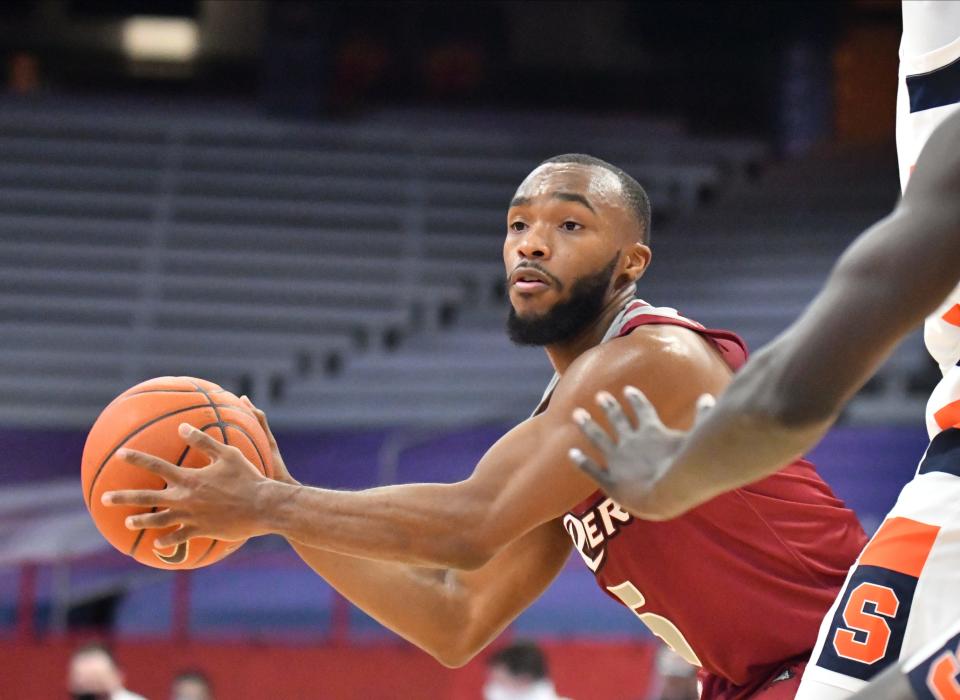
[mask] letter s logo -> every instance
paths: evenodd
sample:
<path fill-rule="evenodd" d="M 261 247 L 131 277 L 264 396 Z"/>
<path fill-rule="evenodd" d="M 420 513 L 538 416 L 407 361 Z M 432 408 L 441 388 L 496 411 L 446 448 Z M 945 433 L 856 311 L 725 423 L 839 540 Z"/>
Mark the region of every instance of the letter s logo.
<path fill-rule="evenodd" d="M 892 588 L 866 582 L 856 587 L 852 592 L 843 611 L 843 618 L 846 628 L 838 629 L 834 635 L 833 646 L 839 656 L 865 664 L 872 665 L 886 656 L 888 644 L 891 637 L 891 629 L 887 619 L 896 617 L 900 604 L 899 598 Z M 866 608 L 867 604 L 872 604 L 875 611 L 869 612 Z"/>

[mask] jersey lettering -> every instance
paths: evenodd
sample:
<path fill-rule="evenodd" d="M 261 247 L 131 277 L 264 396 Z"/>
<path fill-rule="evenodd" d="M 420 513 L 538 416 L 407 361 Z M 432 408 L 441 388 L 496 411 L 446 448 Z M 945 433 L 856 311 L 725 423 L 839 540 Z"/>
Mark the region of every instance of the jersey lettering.
<path fill-rule="evenodd" d="M 846 628 L 838 629 L 834 635 L 833 646 L 839 656 L 866 664 L 872 665 L 886 656 L 892 630 L 886 619 L 896 617 L 900 604 L 898 597 L 892 588 L 871 583 L 861 583 L 851 593 L 843 612 L 843 618 Z M 867 611 L 868 604 L 873 607 L 874 612 Z"/>
<path fill-rule="evenodd" d="M 607 590 L 618 598 L 659 638 L 675 653 L 692 665 L 702 667 L 700 660 L 680 631 L 671 621 L 664 617 L 650 612 L 641 614 L 640 610 L 646 603 L 645 598 L 632 582 L 628 581 L 616 586 L 607 587 Z"/>
<path fill-rule="evenodd" d="M 960 700 L 960 682 L 957 681 L 960 674 L 960 662 L 958 658 L 959 648 L 957 653 L 945 651 L 932 663 L 927 678 L 927 686 L 933 696 L 937 700 Z"/>
<path fill-rule="evenodd" d="M 632 521 L 632 516 L 614 501 L 610 498 L 606 498 L 579 517 L 571 513 L 566 514 L 562 524 L 570 536 L 576 549 L 590 570 L 595 573 L 599 571 L 606 559 L 606 542 L 617 535 L 621 529 Z"/>

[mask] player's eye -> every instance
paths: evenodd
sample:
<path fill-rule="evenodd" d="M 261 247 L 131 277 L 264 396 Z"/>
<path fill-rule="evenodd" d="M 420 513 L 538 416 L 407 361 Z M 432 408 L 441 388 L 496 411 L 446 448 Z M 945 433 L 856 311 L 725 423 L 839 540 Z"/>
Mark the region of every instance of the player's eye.
<path fill-rule="evenodd" d="M 512 231 L 517 232 L 521 232 L 525 230 L 527 226 L 525 222 L 519 221 L 515 221 L 510 224 L 509 227 Z"/>
<path fill-rule="evenodd" d="M 561 228 L 567 231 L 575 231 L 579 230 L 583 228 L 583 226 L 577 222 L 568 220 L 569 221 L 565 221 L 561 224 Z"/>

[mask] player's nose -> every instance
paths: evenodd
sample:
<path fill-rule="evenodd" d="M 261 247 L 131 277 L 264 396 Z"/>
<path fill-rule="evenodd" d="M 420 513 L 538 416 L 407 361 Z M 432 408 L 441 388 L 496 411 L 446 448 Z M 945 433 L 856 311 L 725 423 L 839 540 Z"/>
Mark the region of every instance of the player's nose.
<path fill-rule="evenodd" d="M 550 257 L 551 253 L 551 248 L 549 243 L 542 234 L 538 231 L 539 227 L 531 227 L 526 230 L 517 247 L 517 252 L 520 258 L 525 259 L 546 259 Z"/>

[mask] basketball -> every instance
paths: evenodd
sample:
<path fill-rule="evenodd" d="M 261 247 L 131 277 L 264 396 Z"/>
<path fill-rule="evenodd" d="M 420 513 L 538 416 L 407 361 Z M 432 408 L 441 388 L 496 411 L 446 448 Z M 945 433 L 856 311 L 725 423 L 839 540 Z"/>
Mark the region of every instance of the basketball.
<path fill-rule="evenodd" d="M 109 491 L 132 489 L 162 489 L 166 485 L 161 477 L 123 461 L 116 454 L 122 447 L 145 452 L 180 466 L 198 468 L 209 464 L 210 458 L 197 449 L 187 446 L 178 433 L 178 426 L 185 421 L 223 443 L 235 446 L 265 475 L 272 477 L 269 442 L 256 417 L 238 397 L 214 383 L 190 377 L 159 377 L 141 383 L 122 393 L 103 410 L 88 434 L 82 456 L 82 484 L 85 503 L 100 533 L 119 551 L 148 566 L 165 569 L 192 569 L 215 563 L 240 547 L 244 542 L 225 542 L 198 537 L 167 551 L 156 550 L 153 540 L 174 529 L 129 530 L 124 523 L 126 517 L 151 510 L 141 507 L 106 507 L 101 502 L 102 494 Z"/>

